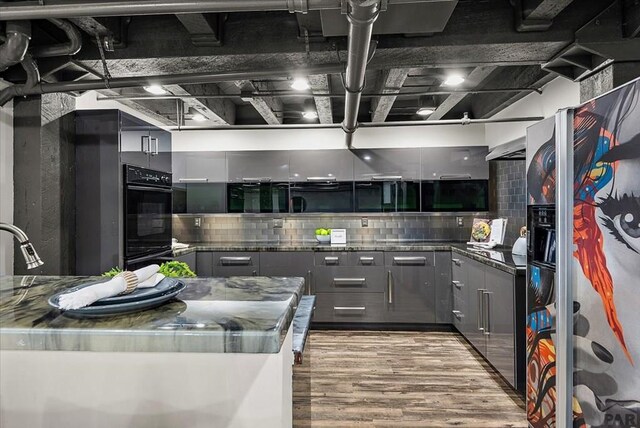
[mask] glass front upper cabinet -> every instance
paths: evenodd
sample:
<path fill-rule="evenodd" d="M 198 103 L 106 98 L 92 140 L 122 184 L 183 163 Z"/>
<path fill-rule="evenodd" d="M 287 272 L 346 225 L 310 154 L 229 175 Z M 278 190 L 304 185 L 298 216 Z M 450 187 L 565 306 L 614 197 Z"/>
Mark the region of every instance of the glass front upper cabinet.
<path fill-rule="evenodd" d="M 423 212 L 483 212 L 489 210 L 488 203 L 489 196 L 488 180 L 441 180 L 437 181 L 422 181 L 422 195 L 421 199 Z"/>
<path fill-rule="evenodd" d="M 284 182 L 245 182 L 243 183 L 231 183 L 227 184 L 227 205 L 229 213 L 284 213 L 289 212 L 288 183 Z"/>
<path fill-rule="evenodd" d="M 420 211 L 420 183 L 417 181 L 392 181 L 384 180 L 380 181 L 373 180 L 373 181 L 355 182 L 355 212 L 416 212 Z"/>
<path fill-rule="evenodd" d="M 342 182 L 321 180 L 319 179 L 306 182 L 291 183 L 290 188 L 290 200 L 291 212 L 298 213 L 308 212 L 309 213 L 320 213 L 325 212 L 332 213 L 353 212 L 354 208 L 353 191 L 353 182 Z"/>

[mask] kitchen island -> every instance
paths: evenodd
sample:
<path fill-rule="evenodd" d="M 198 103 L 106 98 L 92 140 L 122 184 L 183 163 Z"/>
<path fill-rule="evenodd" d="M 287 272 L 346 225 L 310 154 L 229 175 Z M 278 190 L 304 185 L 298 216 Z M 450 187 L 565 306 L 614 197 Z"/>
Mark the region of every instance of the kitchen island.
<path fill-rule="evenodd" d="M 185 279 L 186 289 L 175 299 L 160 307 L 141 312 L 102 319 L 73 319 L 47 305 L 47 298 L 60 291 L 97 278 L 69 277 L 0 277 L 0 427 L 113 427 L 126 426 L 145 427 L 209 427 L 213 426 L 236 427 L 291 427 L 292 362 L 292 321 L 304 287 L 303 278 L 280 278 L 250 277 Z"/>

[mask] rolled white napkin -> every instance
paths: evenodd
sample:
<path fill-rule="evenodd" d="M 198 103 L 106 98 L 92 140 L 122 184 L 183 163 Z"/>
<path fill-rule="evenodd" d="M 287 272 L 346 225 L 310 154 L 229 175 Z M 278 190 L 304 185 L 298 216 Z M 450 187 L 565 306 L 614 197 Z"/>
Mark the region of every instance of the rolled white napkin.
<path fill-rule="evenodd" d="M 63 294 L 59 299 L 59 307 L 66 310 L 73 309 L 78 309 L 92 304 L 98 300 L 103 298 L 115 296 L 122 293 L 127 289 L 125 278 L 117 276 L 106 282 L 93 285 L 71 293 Z M 137 279 L 138 283 L 136 288 L 148 288 L 157 285 L 165 276 L 158 273 L 159 265 L 155 264 L 140 269 L 133 272 Z"/>

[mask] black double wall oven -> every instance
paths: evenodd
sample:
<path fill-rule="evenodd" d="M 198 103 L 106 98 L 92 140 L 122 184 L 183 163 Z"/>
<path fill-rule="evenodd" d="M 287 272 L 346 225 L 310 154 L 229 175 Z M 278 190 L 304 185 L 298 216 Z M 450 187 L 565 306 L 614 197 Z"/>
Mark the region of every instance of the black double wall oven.
<path fill-rule="evenodd" d="M 159 263 L 170 259 L 171 253 L 172 225 L 172 178 L 171 173 L 152 170 L 129 165 L 124 165 L 124 264 L 126 269 L 133 270 L 152 263 Z"/>

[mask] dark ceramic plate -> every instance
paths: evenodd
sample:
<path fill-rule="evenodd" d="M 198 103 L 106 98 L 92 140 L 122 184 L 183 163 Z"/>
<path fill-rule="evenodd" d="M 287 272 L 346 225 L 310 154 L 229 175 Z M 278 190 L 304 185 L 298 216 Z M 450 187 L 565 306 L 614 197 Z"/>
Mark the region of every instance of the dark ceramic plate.
<path fill-rule="evenodd" d="M 65 315 L 69 315 L 75 317 L 103 317 L 130 313 L 149 309 L 160 305 L 172 299 L 180 293 L 187 286 L 182 282 L 176 279 L 164 278 L 155 288 L 136 290 L 128 296 L 133 295 L 137 291 L 144 291 L 156 289 L 154 293 L 139 293 L 134 300 L 129 299 L 113 302 L 113 300 L 119 298 L 127 296 L 115 296 L 107 299 L 111 299 L 111 303 L 105 303 L 105 298 L 89 306 L 83 308 L 72 310 L 64 310 L 59 307 L 59 299 L 62 295 L 90 285 L 94 285 L 95 283 L 79 286 L 56 294 L 49 298 L 48 302 L 50 306 L 63 311 Z"/>

